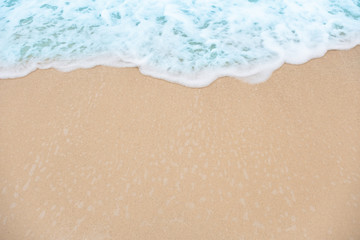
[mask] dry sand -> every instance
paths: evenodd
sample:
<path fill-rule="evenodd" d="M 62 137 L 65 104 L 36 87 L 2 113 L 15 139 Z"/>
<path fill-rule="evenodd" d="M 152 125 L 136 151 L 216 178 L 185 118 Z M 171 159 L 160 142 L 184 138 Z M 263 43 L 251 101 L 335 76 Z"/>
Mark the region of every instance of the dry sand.
<path fill-rule="evenodd" d="M 285 65 L 265 83 L 250 85 L 235 79 L 224 78 L 203 89 L 192 89 L 141 75 L 137 69 L 119 69 L 104 67 L 63 73 L 53 70 L 37 71 L 21 79 L 0 80 L 0 240 L 102 239 L 342 239 L 360 239 L 360 46 L 348 51 L 331 51 L 324 57 L 299 66 Z"/>

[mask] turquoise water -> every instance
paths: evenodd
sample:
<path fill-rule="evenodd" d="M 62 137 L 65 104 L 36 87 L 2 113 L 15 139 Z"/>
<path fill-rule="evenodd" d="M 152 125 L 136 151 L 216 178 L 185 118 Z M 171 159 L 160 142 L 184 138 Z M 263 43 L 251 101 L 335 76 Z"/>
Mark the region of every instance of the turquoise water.
<path fill-rule="evenodd" d="M 330 49 L 348 49 L 360 43 L 360 0 L 229 0 L 225 1 L 211 0 L 84 0 L 73 1 L 36 0 L 0 0 L 0 78 L 11 78 L 23 76 L 38 68 L 48 68 L 53 67 L 63 71 L 102 65 L 122 67 L 138 66 L 142 73 L 192 87 L 206 86 L 220 76 L 232 76 L 242 78 L 251 82 L 260 82 L 266 80 L 272 72 L 284 63 L 299 64 L 323 55 Z"/>

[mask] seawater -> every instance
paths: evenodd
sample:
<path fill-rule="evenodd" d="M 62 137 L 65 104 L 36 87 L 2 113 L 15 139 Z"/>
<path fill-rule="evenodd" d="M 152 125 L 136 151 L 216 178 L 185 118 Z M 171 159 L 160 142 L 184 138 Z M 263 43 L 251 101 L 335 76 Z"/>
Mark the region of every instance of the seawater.
<path fill-rule="evenodd" d="M 273 71 L 285 63 L 299 64 L 323 55 L 330 49 L 348 49 L 360 43 L 360 0 L 209 0 L 86 0 L 70 1 L 48 0 L 0 0 L 0 78 L 8 78 L 21 77 L 36 69 L 54 68 L 64 71 L 101 65 L 124 67 L 138 66 L 142 73 L 192 87 L 206 86 L 220 76 L 231 76 L 246 79 L 251 82 L 260 82 L 266 80 Z"/>

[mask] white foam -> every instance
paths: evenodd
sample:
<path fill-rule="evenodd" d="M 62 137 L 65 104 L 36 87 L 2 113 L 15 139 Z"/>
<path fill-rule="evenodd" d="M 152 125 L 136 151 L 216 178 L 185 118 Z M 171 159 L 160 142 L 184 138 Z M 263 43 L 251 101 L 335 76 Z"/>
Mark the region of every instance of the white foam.
<path fill-rule="evenodd" d="M 322 57 L 329 49 L 349 49 L 360 43 L 360 3 L 352 0 L 295 0 L 291 1 L 281 0 L 254 1 L 238 0 L 221 1 L 215 0 L 159 0 L 109 0 L 97 1 L 83 0 L 70 2 L 49 0 L 13 0 L 0 3 L 0 78 L 12 78 L 24 76 L 36 69 L 56 68 L 62 71 L 69 71 L 79 68 L 90 68 L 97 65 L 124 67 L 138 66 L 142 73 L 191 87 L 200 87 L 208 85 L 217 78 L 223 76 L 231 76 L 243 79 L 251 83 L 257 83 L 268 79 L 272 72 L 284 63 L 301 64 L 313 58 Z"/>

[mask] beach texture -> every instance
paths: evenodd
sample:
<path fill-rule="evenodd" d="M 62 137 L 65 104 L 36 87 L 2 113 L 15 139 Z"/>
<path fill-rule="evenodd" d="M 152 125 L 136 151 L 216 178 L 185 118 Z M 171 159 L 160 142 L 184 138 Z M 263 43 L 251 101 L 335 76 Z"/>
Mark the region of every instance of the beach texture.
<path fill-rule="evenodd" d="M 302 65 L 284 65 L 266 82 L 254 86 L 232 78 L 220 78 L 208 87 L 197 89 L 189 88 L 141 75 L 136 68 L 123 69 L 104 67 L 62 73 L 55 70 L 38 70 L 23 78 L 0 81 L 0 239 L 12 240 L 25 239 L 215 239 L 360 239 L 360 46 L 348 51 L 330 51 L 325 56 Z"/>

